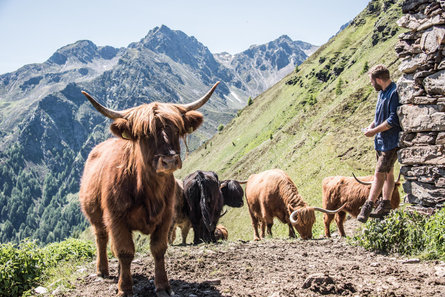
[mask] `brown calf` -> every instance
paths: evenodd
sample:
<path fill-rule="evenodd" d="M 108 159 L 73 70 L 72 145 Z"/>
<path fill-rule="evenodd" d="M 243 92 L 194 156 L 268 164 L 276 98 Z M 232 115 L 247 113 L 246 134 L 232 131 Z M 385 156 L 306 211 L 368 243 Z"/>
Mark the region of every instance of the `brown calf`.
<path fill-rule="evenodd" d="M 228 238 L 228 231 L 226 227 L 220 224 L 216 226 L 215 233 L 215 237 L 217 241 L 220 240 L 227 240 Z"/>

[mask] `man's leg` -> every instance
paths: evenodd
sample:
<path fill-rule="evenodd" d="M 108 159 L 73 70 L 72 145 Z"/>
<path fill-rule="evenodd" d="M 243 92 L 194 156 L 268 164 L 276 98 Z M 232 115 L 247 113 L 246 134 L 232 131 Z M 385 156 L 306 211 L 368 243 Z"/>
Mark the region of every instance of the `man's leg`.
<path fill-rule="evenodd" d="M 357 218 L 357 220 L 363 223 L 367 221 L 377 199 L 382 191 L 383 186 L 386 179 L 387 174 L 383 172 L 379 172 L 376 170 L 373 183 L 372 183 L 368 199 L 362 207 L 361 211 Z"/>
<path fill-rule="evenodd" d="M 382 192 L 383 199 L 382 203 L 378 206 L 373 214 L 372 213 L 373 217 L 377 216 L 381 218 L 382 218 L 387 215 L 388 215 L 391 209 L 391 202 L 390 202 L 394 188 L 395 183 L 394 180 L 394 168 L 392 167 L 386 176 L 385 183 L 384 181 Z"/>
<path fill-rule="evenodd" d="M 390 213 L 391 209 L 391 200 L 395 185 L 394 178 L 394 165 L 397 158 L 397 154 L 398 148 L 385 152 L 380 153 L 381 158 L 379 160 L 381 164 L 378 168 L 380 172 L 387 172 L 384 185 L 383 184 L 383 189 L 382 193 L 383 199 L 382 203 L 377 207 L 374 213 L 372 213 L 372 217 L 382 218 Z"/>

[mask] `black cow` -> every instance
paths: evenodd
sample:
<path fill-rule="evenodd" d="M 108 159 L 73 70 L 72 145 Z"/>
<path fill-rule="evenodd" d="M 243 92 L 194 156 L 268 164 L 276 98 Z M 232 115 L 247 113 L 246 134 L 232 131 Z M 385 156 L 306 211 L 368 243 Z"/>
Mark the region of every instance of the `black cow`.
<path fill-rule="evenodd" d="M 235 180 L 225 180 L 221 182 L 221 187 L 220 185 L 221 190 L 224 200 L 224 205 L 226 205 L 232 207 L 238 208 L 243 206 L 243 198 L 244 192 L 239 182 Z M 240 183 L 244 183 L 246 182 L 242 182 Z"/>
<path fill-rule="evenodd" d="M 194 245 L 203 242 L 216 242 L 215 231 L 218 221 L 221 216 L 223 205 L 227 205 L 233 207 L 243 207 L 243 190 L 238 182 L 234 180 L 228 180 L 224 181 L 220 184 L 217 174 L 211 171 L 196 171 L 185 178 L 183 182 L 184 198 L 189 207 L 189 216 L 194 232 Z M 185 240 L 183 233 L 183 243 Z"/>

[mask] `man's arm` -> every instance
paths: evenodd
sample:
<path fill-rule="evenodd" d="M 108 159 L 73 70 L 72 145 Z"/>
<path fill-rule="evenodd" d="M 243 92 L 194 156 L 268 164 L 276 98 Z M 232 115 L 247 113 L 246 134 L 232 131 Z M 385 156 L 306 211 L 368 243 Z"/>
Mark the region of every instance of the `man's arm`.
<path fill-rule="evenodd" d="M 385 119 L 385 121 L 376 127 L 367 129 L 364 133 L 365 136 L 370 137 L 371 137 L 378 133 L 383 132 L 392 128 L 392 126 L 388 124 L 388 123 Z"/>

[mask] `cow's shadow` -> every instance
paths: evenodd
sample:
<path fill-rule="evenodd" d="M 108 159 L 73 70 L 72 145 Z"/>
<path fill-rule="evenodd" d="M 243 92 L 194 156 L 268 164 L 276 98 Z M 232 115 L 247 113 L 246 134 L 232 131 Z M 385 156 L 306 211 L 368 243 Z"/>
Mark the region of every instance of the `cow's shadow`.
<path fill-rule="evenodd" d="M 174 279 L 170 279 L 169 281 L 172 289 L 175 293 L 174 297 L 191 296 L 198 296 L 219 297 L 223 295 L 220 292 L 214 285 L 214 281 L 194 282 L 188 282 L 181 280 Z M 155 291 L 154 278 L 149 278 L 143 274 L 135 273 L 137 274 L 133 274 L 133 283 L 134 281 L 133 290 L 133 297 L 156 297 Z"/>

